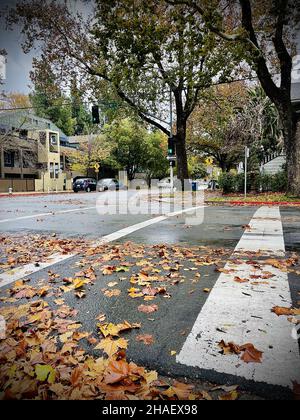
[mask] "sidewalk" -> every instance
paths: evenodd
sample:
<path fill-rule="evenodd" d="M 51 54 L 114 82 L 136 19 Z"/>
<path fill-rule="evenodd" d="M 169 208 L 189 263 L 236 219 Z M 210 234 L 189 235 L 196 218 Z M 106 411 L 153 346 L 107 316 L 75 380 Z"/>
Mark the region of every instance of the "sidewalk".
<path fill-rule="evenodd" d="M 32 191 L 30 192 L 15 192 L 11 194 L 7 193 L 0 193 L 0 198 L 11 197 L 11 198 L 15 197 L 26 196 L 43 196 L 48 195 L 67 194 L 74 194 L 74 192 L 72 191 L 62 191 L 42 192 L 38 192 Z"/>

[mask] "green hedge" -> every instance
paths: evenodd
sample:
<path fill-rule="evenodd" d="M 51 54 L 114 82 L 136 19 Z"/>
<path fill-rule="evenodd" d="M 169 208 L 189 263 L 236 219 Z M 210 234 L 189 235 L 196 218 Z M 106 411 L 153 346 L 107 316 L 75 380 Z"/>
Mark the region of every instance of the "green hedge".
<path fill-rule="evenodd" d="M 282 171 L 274 175 L 270 175 L 255 173 L 249 173 L 247 177 L 247 188 L 248 192 L 286 192 L 287 188 L 287 176 L 285 171 Z M 224 194 L 236 193 L 240 193 L 244 192 L 244 185 L 245 179 L 244 174 L 240 174 L 236 175 L 231 173 L 223 173 L 219 179 L 219 184 L 222 189 Z"/>

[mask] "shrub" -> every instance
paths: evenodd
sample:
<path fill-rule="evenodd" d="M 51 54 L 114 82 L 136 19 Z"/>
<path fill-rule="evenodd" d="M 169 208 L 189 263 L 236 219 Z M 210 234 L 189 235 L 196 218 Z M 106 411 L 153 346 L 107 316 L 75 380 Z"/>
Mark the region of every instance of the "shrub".
<path fill-rule="evenodd" d="M 223 193 L 225 194 L 229 194 L 235 192 L 236 192 L 236 175 L 229 173 L 224 173 L 220 175 L 219 180 L 219 184 L 221 189 L 223 189 Z"/>
<path fill-rule="evenodd" d="M 256 192 L 286 192 L 288 183 L 286 171 L 282 171 L 274 175 L 261 174 L 254 172 L 248 174 L 247 179 L 247 192 L 255 191 Z M 243 193 L 244 189 L 245 177 L 243 173 L 236 175 L 229 173 L 225 173 L 220 176 L 219 180 L 219 184 L 222 189 L 224 194 L 237 193 Z"/>
<path fill-rule="evenodd" d="M 271 184 L 272 192 L 285 192 L 287 191 L 288 183 L 287 173 L 284 171 L 282 171 L 273 176 Z"/>

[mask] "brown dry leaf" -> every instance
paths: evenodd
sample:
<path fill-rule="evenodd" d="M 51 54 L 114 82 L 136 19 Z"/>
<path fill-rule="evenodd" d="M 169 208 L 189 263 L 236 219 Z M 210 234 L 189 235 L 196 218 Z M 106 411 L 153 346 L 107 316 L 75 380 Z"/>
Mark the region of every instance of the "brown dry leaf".
<path fill-rule="evenodd" d="M 212 401 L 213 399 L 209 393 L 207 391 L 203 390 L 202 392 L 201 390 L 201 394 L 203 398 L 204 399 L 208 401 Z"/>
<path fill-rule="evenodd" d="M 111 288 L 112 288 L 116 286 L 117 284 L 118 286 L 118 282 L 111 282 L 106 285 Z"/>
<path fill-rule="evenodd" d="M 89 337 L 90 333 L 86 332 L 74 332 L 72 336 L 72 339 L 76 341 L 79 341 L 85 338 Z"/>
<path fill-rule="evenodd" d="M 234 401 L 238 399 L 239 397 L 239 395 L 237 391 L 232 391 L 219 397 L 219 400 L 224 401 Z"/>
<path fill-rule="evenodd" d="M 116 297 L 120 296 L 121 292 L 121 290 L 117 289 L 112 289 L 114 290 L 109 291 L 111 290 L 106 290 L 104 293 L 105 296 L 110 298 L 112 297 Z"/>
<path fill-rule="evenodd" d="M 171 398 L 175 396 L 180 400 L 188 400 L 191 393 L 195 386 L 186 384 L 176 381 L 174 381 L 173 385 L 167 390 L 162 393 L 162 395 L 169 397 L 167 398 Z"/>
<path fill-rule="evenodd" d="M 98 324 L 98 326 L 100 330 L 104 337 L 113 336 L 115 337 L 119 335 L 120 331 L 120 330 L 119 326 L 115 324 L 110 323 L 108 324 Z"/>
<path fill-rule="evenodd" d="M 117 360 L 111 360 L 109 363 L 104 379 L 104 383 L 107 384 L 115 384 L 125 379 L 129 376 L 130 372 L 130 368 L 129 364 L 124 360 L 115 361 Z"/>
<path fill-rule="evenodd" d="M 241 355 L 241 360 L 242 360 L 246 363 L 262 363 L 263 352 L 260 351 L 255 348 L 253 344 L 248 343 L 240 347 L 240 350 L 244 352 L 242 356 Z"/>
<path fill-rule="evenodd" d="M 240 283 L 247 283 L 250 281 L 247 279 L 243 279 L 239 277 L 236 276 L 234 279 L 235 282 Z"/>
<path fill-rule="evenodd" d="M 106 319 L 106 315 L 104 314 L 99 314 L 97 318 L 96 316 L 96 320 L 101 321 L 99 322 L 104 322 Z"/>
<path fill-rule="evenodd" d="M 103 275 L 111 275 L 116 271 L 116 267 L 114 266 L 109 266 L 105 267 L 102 271 Z"/>
<path fill-rule="evenodd" d="M 300 315 L 300 310 L 295 309 L 291 308 L 281 307 L 275 306 L 277 307 L 272 308 L 272 312 L 276 314 L 278 316 L 287 316 L 296 315 Z"/>
<path fill-rule="evenodd" d="M 119 349 L 127 349 L 128 345 L 128 341 L 122 338 L 118 339 L 119 340 L 114 340 L 110 338 L 105 338 L 93 349 L 96 350 L 102 350 L 110 357 L 111 357 L 119 351 Z"/>
<path fill-rule="evenodd" d="M 286 271 L 287 269 L 287 262 L 282 260 L 270 259 L 268 259 L 264 261 L 264 264 L 272 266 L 279 269 L 283 271 Z"/>
<path fill-rule="evenodd" d="M 86 297 L 86 293 L 82 291 L 79 291 L 75 293 L 75 295 L 78 299 L 82 299 Z"/>
<path fill-rule="evenodd" d="M 37 291 L 37 294 L 41 297 L 42 297 L 46 296 L 48 292 L 51 288 L 50 286 L 45 286 L 43 287 Z"/>
<path fill-rule="evenodd" d="M 147 314 L 152 313 L 158 310 L 158 306 L 154 304 L 152 305 L 141 305 L 138 307 L 138 311 L 140 312 L 147 313 Z"/>
<path fill-rule="evenodd" d="M 239 346 L 232 342 L 228 343 L 228 344 L 223 341 L 223 340 L 217 345 L 221 348 L 224 355 L 233 354 L 239 355 L 241 352 Z"/>
<path fill-rule="evenodd" d="M 133 329 L 140 328 L 141 324 L 130 324 L 129 322 L 125 321 L 121 324 L 111 324 L 113 323 L 105 324 L 99 324 L 97 325 L 99 328 L 104 337 L 112 336 L 115 337 L 119 336 L 119 333 L 125 331 Z"/>
<path fill-rule="evenodd" d="M 142 335 L 138 335 L 136 338 L 136 341 L 141 342 L 142 342 L 146 345 L 152 345 L 154 343 L 154 339 L 152 335 L 146 334 Z"/>
<path fill-rule="evenodd" d="M 75 289 L 79 289 L 83 287 L 85 285 L 85 281 L 84 279 L 76 278 L 73 280 L 73 284 Z"/>
<path fill-rule="evenodd" d="M 55 302 L 54 303 L 58 306 L 64 305 L 65 303 L 64 299 L 57 299 L 53 301 Z"/>

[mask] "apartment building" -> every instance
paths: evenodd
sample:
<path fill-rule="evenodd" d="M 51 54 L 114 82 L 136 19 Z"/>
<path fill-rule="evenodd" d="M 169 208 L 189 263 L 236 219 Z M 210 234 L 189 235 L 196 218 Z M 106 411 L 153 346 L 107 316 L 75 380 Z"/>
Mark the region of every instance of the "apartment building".
<path fill-rule="evenodd" d="M 72 189 L 72 178 L 74 175 L 68 166 L 68 156 L 71 151 L 76 149 L 76 145 L 70 145 L 68 138 L 58 127 L 49 120 L 35 116 L 32 112 L 24 111 L 9 111 L 0 113 L 0 192 L 7 192 L 10 187 L 15 191 L 63 191 Z"/>

